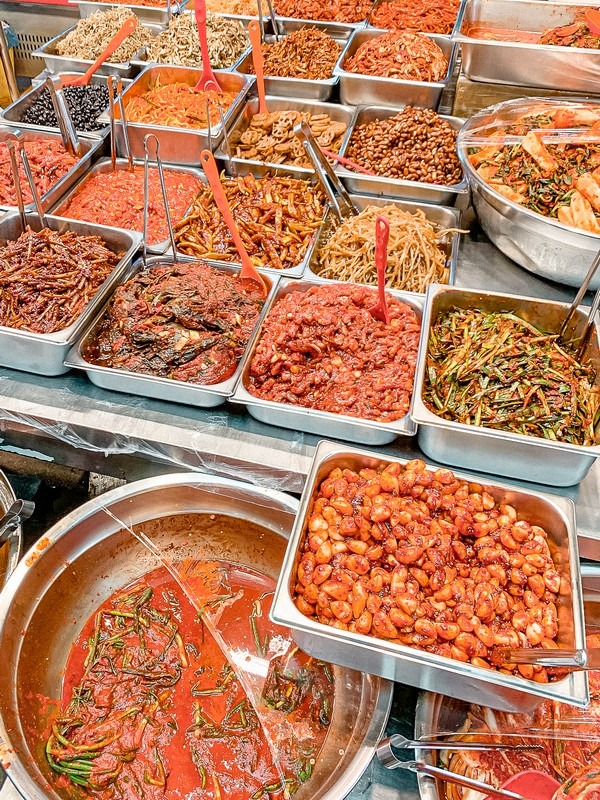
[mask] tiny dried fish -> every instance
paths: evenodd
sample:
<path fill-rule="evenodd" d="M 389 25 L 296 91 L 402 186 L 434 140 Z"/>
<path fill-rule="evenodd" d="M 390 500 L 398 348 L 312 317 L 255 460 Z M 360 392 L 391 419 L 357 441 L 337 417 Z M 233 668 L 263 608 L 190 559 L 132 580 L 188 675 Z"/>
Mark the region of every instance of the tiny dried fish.
<path fill-rule="evenodd" d="M 172 17 L 168 27 L 153 40 L 146 50 L 145 60 L 165 64 L 194 67 L 201 67 L 202 63 L 197 26 L 194 16 L 189 13 Z M 222 18 L 213 13 L 207 13 L 207 31 L 209 54 L 212 68 L 221 69 L 230 67 L 249 46 L 249 37 L 243 25 L 239 21 Z"/>
<path fill-rule="evenodd" d="M 128 19 L 136 16 L 128 8 L 116 7 L 105 11 L 98 11 L 84 19 L 80 19 L 75 28 L 56 44 L 56 51 L 58 55 L 87 60 L 95 60 L 102 52 Z M 128 62 L 137 52 L 151 41 L 152 37 L 150 29 L 138 23 L 137 27 L 108 59 L 109 63 L 121 63 Z"/>

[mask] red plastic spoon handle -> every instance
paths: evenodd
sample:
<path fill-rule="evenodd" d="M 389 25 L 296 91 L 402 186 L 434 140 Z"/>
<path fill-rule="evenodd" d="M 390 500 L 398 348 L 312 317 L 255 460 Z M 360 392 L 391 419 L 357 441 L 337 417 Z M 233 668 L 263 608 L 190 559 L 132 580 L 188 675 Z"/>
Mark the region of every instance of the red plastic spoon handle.
<path fill-rule="evenodd" d="M 390 317 L 385 293 L 387 261 L 387 252 L 390 228 L 388 218 L 382 215 L 378 215 L 376 219 L 375 228 L 375 263 L 377 271 L 378 291 L 378 307 L 382 312 L 385 324 L 389 324 Z"/>
<path fill-rule="evenodd" d="M 100 55 L 87 71 L 80 77 L 70 80 L 66 78 L 63 82 L 63 86 L 75 85 L 80 86 L 88 85 L 92 77 L 97 70 L 120 46 L 136 29 L 138 22 L 137 17 L 130 17 L 124 23 L 120 29 Z"/>
<path fill-rule="evenodd" d="M 262 39 L 260 26 L 257 20 L 251 20 L 248 26 L 249 36 L 252 48 L 252 55 L 255 72 L 259 103 L 259 113 L 263 114 L 268 114 L 268 109 L 266 101 L 266 95 L 264 77 L 264 58 L 262 48 Z"/>
<path fill-rule="evenodd" d="M 202 150 L 200 157 L 200 161 L 212 190 L 215 202 L 228 228 L 238 252 L 242 267 L 240 275 L 241 278 L 255 281 L 263 288 L 265 296 L 267 295 L 267 286 L 251 261 L 240 235 L 221 183 L 217 165 L 213 155 L 209 150 Z"/>
<path fill-rule="evenodd" d="M 214 91 L 221 92 L 222 90 L 214 74 L 210 64 L 206 18 L 207 17 L 206 6 L 206 0 L 195 0 L 194 8 L 202 60 L 202 74 L 195 88 L 199 91 Z"/>

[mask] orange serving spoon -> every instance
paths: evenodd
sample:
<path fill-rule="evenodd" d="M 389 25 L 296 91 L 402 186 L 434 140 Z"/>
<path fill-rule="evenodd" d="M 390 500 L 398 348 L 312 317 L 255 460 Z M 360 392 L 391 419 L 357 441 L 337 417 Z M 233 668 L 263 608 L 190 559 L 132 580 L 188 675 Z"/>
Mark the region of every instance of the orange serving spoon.
<path fill-rule="evenodd" d="M 138 22 L 137 17 L 131 17 L 126 20 L 117 33 L 110 41 L 107 46 L 96 60 L 91 66 L 82 76 L 73 78 L 67 78 L 62 81 L 63 88 L 66 86 L 87 86 L 95 73 L 102 65 L 136 29 Z"/>
<path fill-rule="evenodd" d="M 245 280 L 250 280 L 260 285 L 266 298 L 268 289 L 263 279 L 254 266 L 246 250 L 240 235 L 221 183 L 217 165 L 213 155 L 209 150 L 202 150 L 200 157 L 200 161 L 214 196 L 215 202 L 228 228 L 238 252 L 241 263 L 240 277 Z"/>
<path fill-rule="evenodd" d="M 206 5 L 206 0 L 196 0 L 194 9 L 200 45 L 202 62 L 202 73 L 200 78 L 195 87 L 197 91 L 210 91 L 223 92 L 212 69 L 210 63 L 206 17 L 207 16 Z"/>
<path fill-rule="evenodd" d="M 514 775 L 503 783 L 501 789 L 511 791 L 519 794 L 532 800 L 552 800 L 556 791 L 561 784 L 551 776 L 538 770 L 527 770 Z M 491 793 L 485 800 L 495 800 Z"/>
<path fill-rule="evenodd" d="M 377 271 L 378 293 L 379 298 L 377 304 L 368 310 L 374 319 L 388 325 L 390 321 L 390 315 L 385 292 L 387 259 L 387 249 L 389 238 L 389 223 L 388 218 L 382 215 L 378 215 L 375 224 L 375 262 Z"/>
<path fill-rule="evenodd" d="M 260 26 L 257 20 L 251 20 L 248 26 L 248 31 L 252 49 L 252 57 L 255 71 L 257 88 L 259 103 L 259 113 L 264 114 L 269 113 L 266 101 L 266 96 L 264 76 L 264 58 L 262 50 L 262 39 Z"/>

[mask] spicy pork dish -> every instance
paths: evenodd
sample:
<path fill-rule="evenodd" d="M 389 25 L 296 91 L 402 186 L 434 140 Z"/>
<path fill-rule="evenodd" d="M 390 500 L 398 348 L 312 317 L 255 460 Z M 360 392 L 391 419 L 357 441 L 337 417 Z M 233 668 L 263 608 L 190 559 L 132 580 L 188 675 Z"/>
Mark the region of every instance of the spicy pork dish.
<path fill-rule="evenodd" d="M 478 147 L 469 147 L 467 138 L 467 157 L 479 176 L 494 189 L 509 200 L 523 207 L 567 225 L 600 235 L 600 106 L 577 104 L 540 103 L 502 127 L 496 125 L 489 137 L 489 144 Z"/>

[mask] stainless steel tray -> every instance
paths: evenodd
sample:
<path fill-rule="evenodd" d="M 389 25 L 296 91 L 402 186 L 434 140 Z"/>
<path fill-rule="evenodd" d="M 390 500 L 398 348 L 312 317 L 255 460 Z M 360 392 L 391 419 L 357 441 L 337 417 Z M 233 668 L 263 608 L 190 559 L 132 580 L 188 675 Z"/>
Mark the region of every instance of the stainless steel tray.
<path fill-rule="evenodd" d="M 85 73 L 94 61 L 59 55 L 56 51 L 56 45 L 77 26 L 73 25 L 32 52 L 32 56 L 42 58 L 49 73 Z M 132 77 L 137 72 L 137 68 L 130 61 L 124 62 L 110 63 L 106 62 L 97 70 L 96 74 L 105 76 L 113 74 L 126 78 Z M 159 25 L 145 24 L 155 35 L 163 28 Z"/>
<path fill-rule="evenodd" d="M 334 69 L 331 78 L 320 80 L 312 80 L 299 78 L 270 76 L 265 72 L 265 90 L 267 94 L 287 98 L 294 98 L 319 101 L 326 101 L 330 99 L 334 89 L 339 82 L 339 78 Z M 252 55 L 250 50 L 237 65 L 236 70 L 243 74 L 250 75 L 249 69 L 252 64 Z M 275 36 L 267 35 L 264 42 L 271 43 L 275 41 Z M 346 40 L 335 38 L 334 40 L 343 48 Z"/>
<path fill-rule="evenodd" d="M 41 82 L 32 83 L 31 88 L 8 106 L 0 111 L 0 124 L 7 122 L 18 126 L 23 130 L 30 129 L 42 132 L 57 132 L 60 128 L 39 125 L 32 123 L 25 123 L 20 120 L 22 116 L 39 98 L 45 89 Z M 91 138 L 103 138 L 109 134 L 109 126 L 104 126 L 94 131 L 83 131 L 78 134 Z M 106 84 L 108 77 L 95 74 L 91 79 L 90 83 L 99 85 Z M 78 73 L 61 73 L 57 76 L 62 80 L 71 77 L 76 77 Z"/>
<path fill-rule="evenodd" d="M 304 177 L 291 173 L 287 167 L 270 168 L 262 164 L 256 164 L 246 161 L 240 160 L 235 166 L 235 174 L 240 176 L 251 174 L 258 178 L 267 175 L 278 175 L 301 179 Z M 302 260 L 293 267 L 281 270 L 274 268 L 264 267 L 260 267 L 261 271 L 274 277 L 298 278 L 302 276 L 310 259 L 316 243 L 319 229 L 317 229 L 312 242 L 308 248 Z M 225 264 L 232 264 L 237 267 L 241 266 L 238 262 L 232 261 L 203 259 L 214 265 Z M 317 183 L 317 178 L 313 175 L 311 181 L 313 184 Z M 181 254 L 181 258 L 191 258 L 188 254 Z M 194 258 L 201 258 L 201 256 L 197 256 Z"/>
<path fill-rule="evenodd" d="M 413 213 L 418 210 L 422 210 L 431 223 L 441 229 L 448 228 L 460 228 L 461 213 L 458 209 L 386 198 L 374 197 L 367 195 L 350 195 L 358 209 L 362 210 L 371 204 L 380 207 L 392 204 L 405 211 Z M 336 282 L 335 280 L 321 277 L 315 268 L 318 262 L 318 257 L 321 246 L 327 242 L 330 237 L 331 225 L 337 228 L 337 220 L 331 211 L 320 232 L 305 274 L 306 279 L 315 278 L 330 282 Z M 441 241 L 441 247 L 445 250 L 447 264 L 449 269 L 449 285 L 455 284 L 460 234 L 452 234 L 449 240 Z"/>
<path fill-rule="evenodd" d="M 344 122 L 349 128 L 355 113 L 355 109 L 350 107 L 337 104 L 325 103 L 295 99 L 285 99 L 281 97 L 267 96 L 266 100 L 270 112 L 276 111 L 295 110 L 312 114 L 326 113 L 334 121 Z M 228 131 L 229 142 L 236 133 L 242 134 L 249 126 L 252 119 L 258 112 L 259 103 L 257 98 L 250 98 Z M 252 159 L 233 157 L 232 160 L 235 165 L 253 164 L 259 166 L 265 165 L 277 169 L 282 168 L 297 177 L 309 177 L 314 174 L 314 169 L 307 167 L 302 167 L 289 164 L 279 164 Z M 222 142 L 214 156 L 223 160 L 228 160 Z M 231 144 L 232 153 L 236 147 Z"/>
<path fill-rule="evenodd" d="M 455 56 L 455 46 L 449 37 L 430 34 L 421 34 L 433 40 L 441 49 L 448 60 L 448 68 L 445 78 L 438 82 L 412 81 L 366 75 L 346 71 L 343 66 L 346 60 L 353 55 L 361 45 L 387 33 L 386 30 L 368 27 L 356 30 L 349 40 L 334 70 L 334 74 L 340 78 L 340 101 L 349 105 L 376 104 L 391 106 L 404 105 L 413 105 L 425 108 L 437 109 L 443 92 L 450 82 L 453 72 Z"/>
<path fill-rule="evenodd" d="M 66 354 L 101 306 L 128 267 L 141 242 L 141 236 L 99 225 L 65 220 L 47 215 L 46 219 L 50 229 L 60 231 L 71 230 L 79 234 L 100 236 L 111 250 L 124 253 L 121 260 L 73 324 L 63 330 L 48 334 L 40 334 L 0 326 L 0 365 L 40 375 L 60 375 L 69 370 L 63 363 Z M 17 212 L 7 215 L 0 223 L 0 241 L 15 240 L 22 232 L 21 217 Z M 28 223 L 35 231 L 40 229 L 38 216 L 28 214 Z"/>
<path fill-rule="evenodd" d="M 461 8 L 465 1 L 466 0 L 461 0 L 461 5 L 460 5 L 457 13 L 457 17 L 451 32 L 447 34 L 437 33 L 434 35 L 451 40 L 452 36 L 457 30 L 457 25 L 459 18 Z M 366 27 L 379 27 L 371 23 L 372 16 L 377 7 L 387 0 L 374 0 L 373 4 L 366 22 Z M 407 32 L 418 32 L 413 29 L 407 30 Z M 384 30 L 393 30 L 387 28 Z M 396 28 L 396 30 L 400 30 L 400 28 Z"/>
<path fill-rule="evenodd" d="M 114 391 L 205 408 L 211 408 L 223 404 L 232 393 L 243 367 L 245 355 L 241 359 L 234 374 L 228 379 L 219 383 L 210 385 L 200 385 L 118 369 L 96 365 L 86 360 L 81 351 L 94 336 L 104 316 L 110 297 L 104 306 L 82 333 L 79 340 L 65 359 L 66 366 L 84 370 L 94 385 Z M 278 280 L 261 272 L 267 284 L 269 292 L 257 323 L 257 329 L 261 323 L 278 282 Z M 122 284 L 144 269 L 143 259 L 138 259 L 123 272 L 119 284 Z M 229 275 L 238 273 L 241 268 L 227 264 L 210 264 L 214 268 Z M 161 256 L 148 259 L 148 267 L 172 262 L 171 258 Z M 193 262 L 199 259 L 179 257 L 178 261 Z"/>
<path fill-rule="evenodd" d="M 98 161 L 73 187 L 70 192 L 62 197 L 52 210 L 53 215 L 67 219 L 73 219 L 63 212 L 73 197 L 87 180 L 98 173 L 112 172 L 112 162 L 109 158 Z M 164 168 L 170 172 L 188 173 L 196 176 L 201 182 L 205 183 L 206 179 L 202 170 L 185 167 L 169 167 Z M 147 245 L 147 253 L 159 255 L 163 254 L 170 246 L 170 239 L 165 239 L 164 241 Z M 116 166 L 118 170 L 124 170 L 128 168 L 128 159 L 117 159 Z M 127 230 L 132 233 L 137 233 L 131 229 L 119 228 L 112 226 L 107 226 L 119 230 Z M 143 166 L 143 161 L 134 161 L 136 165 Z M 162 196 L 155 199 L 162 205 Z M 175 224 L 180 220 L 173 218 L 171 222 Z"/>
<path fill-rule="evenodd" d="M 415 181 L 400 180 L 379 176 L 370 176 L 347 169 L 337 164 L 336 169 L 348 190 L 358 194 L 362 193 L 448 206 L 454 206 L 460 198 L 467 199 L 470 189 L 465 175 L 458 184 L 448 185 L 429 184 Z M 384 106 L 359 106 L 340 148 L 340 155 L 345 156 L 353 130 L 357 127 L 377 119 L 382 120 L 395 116 L 406 104 L 401 104 L 395 108 Z M 457 117 L 440 115 L 455 130 L 459 131 L 463 124 L 463 120 Z"/>
<path fill-rule="evenodd" d="M 305 27 L 315 27 L 323 30 L 331 36 L 344 41 L 348 40 L 355 30 L 365 27 L 366 21 L 355 23 L 345 23 L 332 21 L 305 19 L 296 18 L 277 15 L 277 19 L 281 31 L 287 33 Z"/>
<path fill-rule="evenodd" d="M 466 0 L 460 12 L 453 38 L 461 47 L 463 73 L 469 80 L 555 90 L 579 92 L 590 95 L 600 95 L 597 78 L 600 67 L 600 50 L 566 46 L 544 45 L 519 42 L 493 41 L 470 36 L 466 33 L 469 25 L 480 24 L 492 27 L 516 29 L 539 33 L 546 29 L 573 22 L 576 12 L 590 6 L 559 2 L 548 3 L 544 0 L 521 0 L 517 3 L 507 0 Z"/>
<path fill-rule="evenodd" d="M 415 715 L 415 739 L 427 738 L 441 729 L 451 729 L 456 725 L 457 717 L 466 717 L 468 706 L 461 702 L 433 692 L 422 692 L 418 697 Z M 600 566 L 581 564 L 581 579 L 584 603 L 584 614 L 586 626 L 600 627 L 600 605 L 596 599 L 586 597 L 586 592 L 598 596 L 600 592 Z M 419 774 L 417 778 L 421 800 L 445 800 L 444 782 Z M 434 765 L 438 764 L 439 753 L 422 748 L 415 750 L 415 758 Z"/>
<path fill-rule="evenodd" d="M 79 138 L 81 142 L 83 154 L 76 164 L 55 184 L 46 193 L 41 196 L 41 201 L 44 212 L 48 210 L 89 170 L 93 159 L 100 154 L 104 145 L 104 139 L 80 134 Z M 9 128 L 21 130 L 24 142 L 45 139 L 53 139 L 63 141 L 60 133 L 51 130 L 45 131 L 44 129 L 23 127 L 7 121 L 1 123 Z M 27 212 L 33 212 L 35 208 L 33 201 L 25 206 Z M 14 206 L 2 206 L 12 210 L 18 207 Z"/>
<path fill-rule="evenodd" d="M 411 412 L 412 419 L 419 424 L 419 446 L 429 457 L 443 463 L 469 469 L 551 486 L 568 486 L 581 482 L 600 453 L 600 431 L 595 446 L 588 447 L 469 425 L 444 419 L 430 411 L 422 401 L 426 367 L 426 359 L 430 327 L 440 315 L 452 307 L 481 309 L 485 311 L 510 311 L 545 330 L 558 330 L 570 305 L 564 303 L 490 292 L 457 288 L 433 284 L 427 291 Z M 600 367 L 600 330 L 597 323 L 588 352 L 593 363 Z M 576 332 L 587 318 L 584 312 L 579 309 L 569 332 Z M 600 382 L 600 374 L 595 381 Z"/>
<path fill-rule="evenodd" d="M 164 163 L 194 166 L 200 165 L 200 152 L 211 144 L 213 150 L 223 137 L 223 127 L 220 122 L 212 127 L 210 144 L 207 128 L 189 129 L 129 122 L 128 129 L 131 147 L 134 158 L 144 159 L 143 139 L 148 133 L 156 134 L 160 142 L 160 156 Z M 194 86 L 203 72 L 199 69 L 175 66 L 154 66 L 150 65 L 124 90 L 123 97 L 126 115 L 128 100 L 149 90 L 150 86 L 160 77 L 162 83 L 184 82 Z M 254 78 L 225 70 L 214 70 L 220 85 L 225 91 L 238 92 L 237 97 L 224 114 L 225 127 L 229 126 L 243 104 L 250 88 L 254 82 Z M 117 152 L 120 157 L 125 157 L 122 127 L 117 120 Z M 109 122 L 108 115 L 102 115 L 99 120 Z"/>
<path fill-rule="evenodd" d="M 165 8 L 145 6 L 136 4 L 134 0 L 125 7 L 131 9 L 142 23 L 152 23 L 164 25 L 168 23 L 169 13 L 165 3 Z M 110 6 L 111 2 L 94 2 L 83 0 L 69 0 L 70 4 L 79 6 L 80 18 L 86 18 L 92 15 L 96 11 L 104 9 Z M 179 2 L 170 2 L 170 11 L 172 15 L 180 12 L 187 4 L 189 0 L 179 0 Z"/>
<path fill-rule="evenodd" d="M 310 280 L 282 280 L 272 296 L 266 313 L 251 342 L 247 352 L 243 369 L 236 386 L 234 395 L 230 398 L 232 402 L 244 405 L 252 416 L 265 423 L 317 435 L 324 435 L 375 446 L 386 444 L 394 440 L 398 436 L 413 436 L 417 428 L 407 415 L 401 419 L 390 423 L 385 423 L 353 417 L 346 415 L 312 409 L 296 405 L 260 399 L 248 391 L 250 365 L 260 339 L 263 327 L 273 306 L 283 297 L 293 291 L 305 292 L 315 285 L 330 283 L 318 277 Z M 422 303 L 421 296 L 411 293 L 388 290 L 390 294 L 412 307 L 420 320 L 422 312 Z"/>
<path fill-rule="evenodd" d="M 490 669 L 485 669 L 374 637 L 336 629 L 308 618 L 297 609 L 292 599 L 301 547 L 312 500 L 320 484 L 334 467 L 354 469 L 373 468 L 391 461 L 406 464 L 405 458 L 383 459 L 377 454 L 322 441 L 318 446 L 308 476 L 280 575 L 270 616 L 274 621 L 290 627 L 297 645 L 314 657 L 352 666 L 357 669 L 431 691 L 443 688 L 449 696 L 511 712 L 526 712 L 534 709 L 544 698 L 560 700 L 580 706 L 587 705 L 589 695 L 586 675 L 575 671 L 565 678 L 551 683 L 543 684 Z M 564 647 L 580 647 L 585 639 L 585 630 L 573 503 L 565 498 L 517 489 L 494 482 L 487 483 L 472 475 L 456 473 L 457 478 L 479 484 L 499 502 L 510 502 L 519 515 L 546 528 L 556 567 L 567 587 L 560 597 L 558 645 Z"/>

